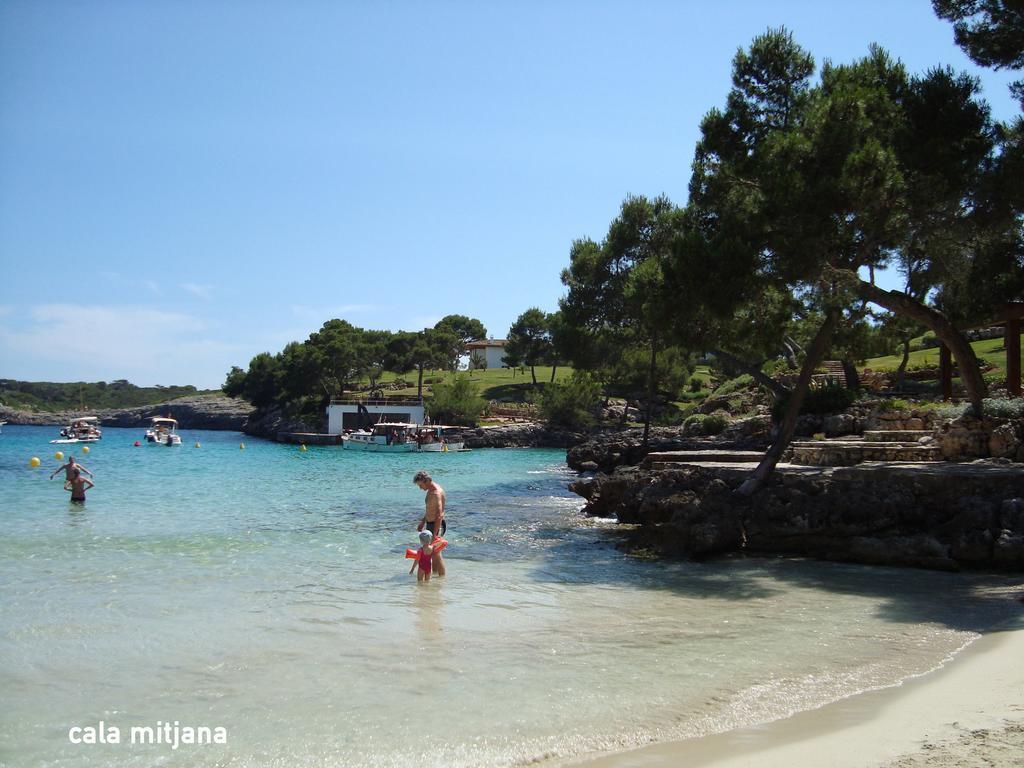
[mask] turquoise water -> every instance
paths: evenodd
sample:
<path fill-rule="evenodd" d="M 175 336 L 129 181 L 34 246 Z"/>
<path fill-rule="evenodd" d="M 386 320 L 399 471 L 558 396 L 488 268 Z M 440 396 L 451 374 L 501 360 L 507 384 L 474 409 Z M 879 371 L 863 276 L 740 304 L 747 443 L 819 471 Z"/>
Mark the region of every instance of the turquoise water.
<path fill-rule="evenodd" d="M 184 431 L 182 447 L 132 446 L 143 430 L 108 429 L 86 456 L 79 446 L 49 446 L 57 429 L 6 426 L 0 440 L 0 762 L 12 766 L 499 766 L 546 760 L 558 764 L 583 754 L 714 732 L 771 720 L 932 670 L 987 628 L 1020 614 L 1007 592 L 1013 579 L 778 560 L 739 559 L 709 564 L 647 562 L 620 553 L 613 522 L 582 519 L 561 450 L 483 450 L 457 454 L 387 455 L 271 444 L 230 433 Z M 428 469 L 449 493 L 448 577 L 417 586 L 403 554 L 413 544 L 424 496 L 410 480 L 417 469 Z M 227 744 L 132 744 L 130 728 L 174 723 L 224 729 Z M 56 449 L 70 449 L 97 477 L 85 506 L 70 504 L 59 479 L 48 481 Z M 121 744 L 72 744 L 68 730 L 101 722 L 119 729 Z M 44 460 L 39 470 L 27 466 L 32 455 Z"/>

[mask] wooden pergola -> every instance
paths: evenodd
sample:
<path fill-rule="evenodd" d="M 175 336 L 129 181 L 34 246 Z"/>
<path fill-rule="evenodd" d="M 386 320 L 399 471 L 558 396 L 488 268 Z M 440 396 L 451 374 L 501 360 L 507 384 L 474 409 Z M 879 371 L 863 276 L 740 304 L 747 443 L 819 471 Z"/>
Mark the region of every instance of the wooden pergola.
<path fill-rule="evenodd" d="M 1004 307 L 1004 322 L 994 322 L 988 325 L 1005 325 L 1004 342 L 1007 359 L 1007 370 L 1006 387 L 1011 396 L 1020 397 L 1022 392 L 1020 343 L 1021 337 L 1021 320 L 1024 316 L 1024 302 L 1008 302 Z M 952 358 L 950 350 L 945 344 L 940 342 L 940 381 L 944 400 L 952 400 Z"/>

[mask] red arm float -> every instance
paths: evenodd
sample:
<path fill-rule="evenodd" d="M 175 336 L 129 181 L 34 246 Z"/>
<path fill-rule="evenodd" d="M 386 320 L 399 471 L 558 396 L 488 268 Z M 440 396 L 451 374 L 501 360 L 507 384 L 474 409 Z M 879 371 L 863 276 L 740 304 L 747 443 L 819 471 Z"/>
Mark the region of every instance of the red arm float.
<path fill-rule="evenodd" d="M 437 553 L 443 550 L 449 543 L 445 538 L 438 538 L 434 544 L 433 553 Z M 417 549 L 407 548 L 405 554 L 405 559 L 416 559 L 419 555 L 419 550 Z"/>

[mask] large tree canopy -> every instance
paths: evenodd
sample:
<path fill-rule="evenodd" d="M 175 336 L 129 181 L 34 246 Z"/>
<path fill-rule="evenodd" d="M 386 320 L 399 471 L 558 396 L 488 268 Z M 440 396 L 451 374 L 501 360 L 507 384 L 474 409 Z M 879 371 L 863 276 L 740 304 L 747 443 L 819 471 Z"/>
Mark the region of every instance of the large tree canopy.
<path fill-rule="evenodd" d="M 953 22 L 955 41 L 976 63 L 997 69 L 1019 70 L 1024 67 L 1024 4 L 1018 0 L 933 0 L 933 8 L 940 18 Z M 1024 105 L 1024 81 L 1018 80 L 1011 85 L 1011 92 Z"/>
<path fill-rule="evenodd" d="M 671 257 L 674 243 L 684 230 L 684 213 L 663 196 L 652 199 L 632 195 L 623 202 L 618 216 L 612 222 L 601 244 L 586 239 L 575 242 L 570 255 L 570 265 L 561 275 L 569 293 L 560 301 L 563 323 L 575 329 L 575 335 L 614 355 L 601 361 L 605 365 L 615 360 L 629 344 L 640 344 L 648 349 L 648 385 L 644 440 L 648 437 L 657 372 L 657 355 L 667 344 L 666 329 L 674 300 L 664 278 L 665 265 Z M 573 363 L 582 369 L 594 364 L 593 353 L 582 351 Z"/>
<path fill-rule="evenodd" d="M 509 329 L 505 348 L 507 359 L 530 367 L 533 384 L 537 383 L 535 367 L 551 360 L 553 356 L 551 332 L 549 316 L 538 308 L 534 307 L 522 313 Z"/>

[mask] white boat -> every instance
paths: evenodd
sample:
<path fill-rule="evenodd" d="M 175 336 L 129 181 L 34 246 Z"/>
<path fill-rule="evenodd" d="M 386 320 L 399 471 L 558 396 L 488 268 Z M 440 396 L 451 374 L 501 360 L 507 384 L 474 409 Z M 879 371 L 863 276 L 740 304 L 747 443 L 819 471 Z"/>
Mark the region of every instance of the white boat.
<path fill-rule="evenodd" d="M 152 417 L 150 426 L 145 433 L 145 438 L 148 443 L 159 444 L 170 446 L 182 445 L 181 437 L 176 433 L 178 423 L 175 419 L 166 417 Z"/>
<path fill-rule="evenodd" d="M 359 430 L 342 436 L 342 444 L 344 449 L 377 452 L 391 452 L 396 453 L 417 451 L 418 447 L 415 437 L 417 425 L 409 422 L 379 422 L 369 430 Z"/>
<path fill-rule="evenodd" d="M 103 436 L 99 426 L 99 417 L 86 416 L 74 419 L 69 425 L 60 430 L 61 439 L 50 440 L 50 444 L 62 444 L 92 442 L 98 441 Z"/>
<path fill-rule="evenodd" d="M 461 428 L 441 425 L 419 425 L 416 431 L 416 440 L 419 452 L 443 452 L 464 450 L 464 442 L 457 436 L 461 434 Z"/>

